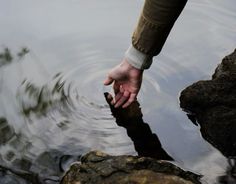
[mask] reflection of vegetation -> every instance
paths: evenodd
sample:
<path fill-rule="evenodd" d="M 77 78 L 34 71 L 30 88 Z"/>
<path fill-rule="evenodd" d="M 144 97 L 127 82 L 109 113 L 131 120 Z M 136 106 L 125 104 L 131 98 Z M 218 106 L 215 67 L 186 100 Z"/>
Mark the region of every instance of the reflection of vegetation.
<path fill-rule="evenodd" d="M 21 178 L 25 180 L 25 181 L 29 181 L 30 183 L 41 184 L 39 181 L 38 175 L 29 171 L 22 170 L 23 168 L 22 166 L 27 165 L 25 164 L 30 162 L 29 160 L 16 158 L 16 154 L 15 151 L 10 150 L 5 153 L 5 154 L 1 152 L 0 157 L 1 161 L 0 168 L 1 182 L 5 180 L 2 178 L 12 175 L 13 177 L 11 178 L 17 178 L 17 180 L 22 181 Z M 7 119 L 3 117 L 0 117 L 0 145 L 8 144 L 7 148 L 9 148 L 8 146 L 12 144 L 16 140 L 19 147 L 19 145 L 20 135 L 17 135 L 14 131 L 14 130 L 9 124 Z M 5 165 L 3 165 L 3 160 L 7 161 L 8 162 L 13 162 L 14 160 L 14 169 L 9 167 Z M 18 170 L 17 167 L 21 167 Z M 17 146 L 12 146 L 15 147 Z"/>
<path fill-rule="evenodd" d="M 27 95 L 26 96 L 29 100 L 27 103 L 24 99 L 22 102 L 22 111 L 25 116 L 29 116 L 32 112 L 33 113 L 39 116 L 42 115 L 46 115 L 47 112 L 57 107 L 61 108 L 62 107 L 68 107 L 68 105 L 72 105 L 71 101 L 69 97 L 70 89 L 70 84 L 68 87 L 66 92 L 65 85 L 65 81 L 62 81 L 62 77 L 58 73 L 54 78 L 55 83 L 53 85 L 47 84 L 44 85 L 40 87 L 30 82 L 25 81 L 22 83 L 23 89 L 23 94 L 19 95 L 18 96 L 18 97 Z"/>
<path fill-rule="evenodd" d="M 21 133 L 15 133 L 14 129 L 9 124 L 7 119 L 3 117 L 0 117 L 0 146 L 1 150 L 0 155 L 0 183 L 19 183 L 36 184 L 55 183 L 59 183 L 59 178 L 64 170 L 64 166 L 66 165 L 68 161 L 73 161 L 77 160 L 77 157 L 70 155 L 64 155 L 64 153 L 58 150 L 47 150 L 43 152 L 38 156 L 38 153 L 32 148 L 34 141 L 33 139 L 30 139 Z"/>
<path fill-rule="evenodd" d="M 25 47 L 23 47 L 19 53 L 16 55 L 20 58 L 21 58 L 25 56 L 25 55 L 29 53 L 29 49 Z"/>
<path fill-rule="evenodd" d="M 6 47 L 3 49 L 4 50 L 0 52 L 0 67 L 6 65 L 6 64 L 10 64 L 14 59 L 15 57 L 13 55 L 10 49 Z M 18 53 L 16 55 L 17 57 L 16 58 L 21 59 L 27 54 L 29 53 L 29 49 L 25 47 L 22 47 Z"/>
<path fill-rule="evenodd" d="M 70 122 L 67 120 L 65 120 L 60 122 L 56 125 L 63 130 L 69 129 L 68 128 L 68 126 L 67 126 Z"/>
<path fill-rule="evenodd" d="M 9 181 L 8 179 L 4 180 L 3 176 L 9 176 L 14 179 L 17 180 L 17 183 L 41 184 L 50 183 L 55 183 L 55 184 L 60 182 L 59 179 L 61 174 L 65 171 L 65 167 L 68 161 L 69 162 L 73 162 L 80 159 L 80 156 L 69 155 L 65 155 L 61 152 L 57 150 L 49 150 L 44 152 L 43 152 L 34 160 L 28 160 L 23 158 L 19 159 L 18 158 L 16 162 L 13 162 L 11 167 L 4 165 L 0 164 L 0 177 L 1 175 L 0 181 Z M 37 166 L 38 169 L 36 174 L 35 169 L 33 172 L 31 169 L 32 164 Z M 22 166 L 19 169 L 18 165 Z"/>
<path fill-rule="evenodd" d="M 5 175 L 10 175 L 9 173 L 13 174 L 14 177 L 14 175 L 23 179 L 31 183 L 38 184 L 42 184 L 42 182 L 40 182 L 40 180 L 38 176 L 38 174 L 31 172 L 24 171 L 16 169 L 14 169 L 4 166 L 0 165 L 0 171 L 1 175 L 4 175 L 0 177 L 3 177 Z"/>
<path fill-rule="evenodd" d="M 7 143 L 14 135 L 14 129 L 13 131 L 12 127 L 9 126 L 7 119 L 3 118 L 5 117 L 0 117 L 0 138 L 1 136 L 0 141 L 0 145 L 3 144 Z"/>
<path fill-rule="evenodd" d="M 4 49 L 0 54 L 0 67 L 6 64 L 8 64 L 12 62 L 13 58 L 13 57 L 10 50 L 8 49 L 10 48 L 4 48 Z"/>

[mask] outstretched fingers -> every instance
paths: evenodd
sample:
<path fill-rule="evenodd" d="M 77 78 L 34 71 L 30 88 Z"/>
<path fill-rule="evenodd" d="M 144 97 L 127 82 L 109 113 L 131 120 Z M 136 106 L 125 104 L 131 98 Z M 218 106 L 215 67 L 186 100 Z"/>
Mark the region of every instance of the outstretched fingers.
<path fill-rule="evenodd" d="M 137 94 L 132 93 L 129 97 L 129 98 L 126 102 L 122 107 L 122 108 L 126 108 L 127 107 L 133 102 L 136 100 Z"/>
<path fill-rule="evenodd" d="M 120 96 L 120 98 L 117 102 L 116 100 L 115 107 L 116 108 L 117 108 L 121 106 L 128 100 L 130 96 L 130 92 L 126 91 L 125 90 L 123 94 L 121 98 Z"/>
<path fill-rule="evenodd" d="M 123 95 L 124 94 L 120 92 L 116 94 L 115 95 L 115 96 L 111 103 L 113 106 L 117 101 L 121 100 L 120 99 Z"/>

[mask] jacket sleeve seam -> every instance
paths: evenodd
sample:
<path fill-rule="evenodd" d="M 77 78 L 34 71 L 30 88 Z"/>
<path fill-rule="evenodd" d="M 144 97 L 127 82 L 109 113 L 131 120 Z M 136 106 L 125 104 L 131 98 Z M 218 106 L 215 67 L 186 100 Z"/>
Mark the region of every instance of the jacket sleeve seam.
<path fill-rule="evenodd" d="M 160 23 L 154 23 L 146 18 L 143 14 L 141 17 L 142 20 L 143 18 L 142 22 L 143 20 L 143 24 L 149 26 L 151 28 L 158 29 L 159 28 L 163 28 L 167 27 L 171 25 L 170 23 L 166 24 Z"/>

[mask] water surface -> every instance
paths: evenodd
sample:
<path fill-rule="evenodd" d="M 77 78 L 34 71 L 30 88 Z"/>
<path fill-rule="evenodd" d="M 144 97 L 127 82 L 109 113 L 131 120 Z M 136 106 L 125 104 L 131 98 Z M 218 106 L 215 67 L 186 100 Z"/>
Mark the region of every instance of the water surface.
<path fill-rule="evenodd" d="M 133 143 L 124 128 L 117 125 L 103 94 L 107 90 L 102 84 L 108 70 L 120 62 L 126 49 L 130 43 L 130 38 L 144 1 L 137 0 L 133 1 L 78 0 L 40 1 L 20 0 L 0 0 L 0 54 L 5 57 L 0 58 L 0 133 L 2 138 L 0 142 L 1 183 L 34 183 L 38 181 L 50 183 L 57 183 L 61 175 L 71 162 L 88 151 L 97 149 L 112 154 L 136 154 Z M 184 112 L 179 107 L 178 97 L 181 90 L 195 81 L 203 79 L 209 79 L 214 70 L 223 57 L 234 50 L 236 39 L 236 2 L 232 0 L 219 1 L 190 0 L 174 27 L 160 55 L 156 57 L 150 70 L 145 72 L 143 85 L 138 98 L 142 110 L 144 122 L 148 123 L 153 133 L 157 134 L 163 147 L 179 166 L 200 174 L 204 175 L 204 182 L 213 183 L 217 175 L 223 175 L 227 166 L 227 160 L 214 148 L 202 138 L 198 127 L 191 123 Z M 25 172 L 29 173 L 29 177 L 23 177 Z M 1 170 L 8 170 L 7 174 Z"/>

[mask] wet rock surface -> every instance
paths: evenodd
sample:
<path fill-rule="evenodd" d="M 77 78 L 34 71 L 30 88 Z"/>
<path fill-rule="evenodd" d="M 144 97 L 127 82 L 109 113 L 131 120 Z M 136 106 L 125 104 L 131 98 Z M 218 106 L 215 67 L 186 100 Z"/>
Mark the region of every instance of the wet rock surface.
<path fill-rule="evenodd" d="M 196 123 L 200 124 L 201 128 L 201 133 L 204 138 L 223 153 L 227 157 L 235 157 L 236 153 L 236 86 L 236 49 L 233 53 L 225 57 L 221 63 L 216 69 L 213 75 L 211 80 L 201 81 L 197 82 L 183 90 L 180 97 L 180 106 L 189 113 L 190 111 L 189 117 Z"/>
<path fill-rule="evenodd" d="M 194 184 L 200 183 L 199 180 L 200 176 L 194 174 L 188 171 L 185 171 L 170 163 L 166 161 L 158 161 L 158 160 L 146 157 L 130 156 L 114 156 L 108 155 L 101 152 L 95 151 L 87 154 L 81 158 L 81 163 L 74 163 L 64 177 L 61 182 L 61 184 L 102 184 L 100 183 L 107 184 L 129 184 L 127 183 L 134 184 Z"/>

